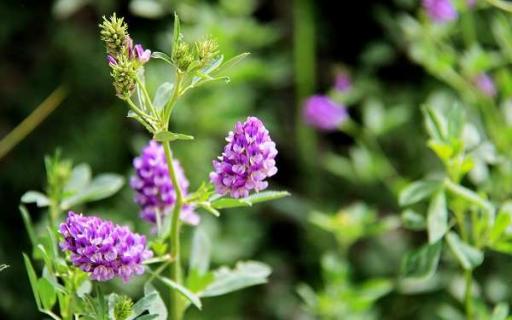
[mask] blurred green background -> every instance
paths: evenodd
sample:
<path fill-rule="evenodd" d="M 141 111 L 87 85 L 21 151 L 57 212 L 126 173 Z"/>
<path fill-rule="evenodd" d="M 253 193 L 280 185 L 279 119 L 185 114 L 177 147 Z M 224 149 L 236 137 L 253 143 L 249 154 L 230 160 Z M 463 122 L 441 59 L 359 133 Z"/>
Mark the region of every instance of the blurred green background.
<path fill-rule="evenodd" d="M 103 16 L 116 12 L 127 19 L 133 39 L 154 51 L 169 52 L 173 10 L 177 11 L 182 21 L 182 31 L 190 40 L 210 34 L 219 41 L 223 53 L 228 58 L 242 52 L 251 52 L 250 57 L 231 72 L 231 84 L 216 83 L 195 91 L 178 105 L 173 125 L 176 131 L 196 136 L 195 143 L 177 144 L 176 151 L 194 190 L 210 172 L 212 159 L 220 153 L 226 134 L 237 121 L 254 114 L 264 120 L 279 149 L 277 164 L 280 172 L 270 181 L 273 189 L 289 190 L 294 196 L 259 208 L 227 211 L 219 220 L 203 214 L 203 225 L 213 238 L 213 262 L 232 264 L 237 260 L 254 259 L 266 262 L 274 269 L 269 283 L 210 301 L 206 299 L 202 314 L 192 311 L 187 315 L 192 319 L 315 319 L 297 289 L 304 283 L 319 290 L 329 283 L 344 286 L 344 267 L 322 256 L 329 251 L 340 251 L 336 238 L 310 221 L 312 210 L 335 213 L 341 208 L 362 200 L 370 205 L 355 208 L 372 217 L 389 217 L 399 210 L 394 191 L 389 188 L 390 175 L 363 152 L 349 148 L 355 141 L 343 133 L 317 134 L 302 123 L 300 109 L 306 96 L 331 89 L 337 68 L 348 68 L 357 82 L 355 106 L 349 113 L 359 122 L 368 115 L 393 110 L 395 124 L 379 141 L 402 176 L 415 177 L 436 163 L 423 147 L 419 105 L 435 82 L 420 68 L 409 61 L 389 13 L 401 10 L 416 12 L 418 1 L 238 0 L 134 0 L 128 1 L 100 0 L 0 1 L 0 138 L 8 133 L 56 88 L 63 85 L 68 93 L 63 103 L 25 139 L 0 160 L 0 262 L 11 266 L 0 274 L 0 319 L 39 319 L 22 262 L 21 252 L 28 250 L 29 245 L 17 207 L 21 196 L 26 190 L 40 190 L 45 182 L 43 157 L 57 149 L 75 163 L 88 162 L 95 173 L 114 172 L 130 177 L 133 158 L 149 138 L 142 127 L 125 117 L 126 107 L 116 98 L 111 84 L 103 46 L 98 35 L 98 24 Z M 414 237 L 400 229 L 357 243 L 346 252 L 354 282 L 376 276 L 394 278 L 397 274 L 401 255 L 414 243 L 423 241 L 422 236 Z M 415 297 L 392 293 L 378 303 L 383 319 L 410 319 L 444 293 L 428 292 Z M 83 209 L 144 230 L 148 229 L 138 219 L 138 208 L 131 202 L 132 192 L 126 187 L 115 197 Z M 150 91 L 170 75 L 164 65 L 155 60 L 146 66 Z M 347 174 L 346 163 L 332 153 L 348 154 L 358 165 L 351 176 Z M 36 220 L 44 213 L 31 206 L 32 219 Z M 375 319 L 371 314 L 351 319 Z M 342 306 L 346 295 L 337 296 Z"/>

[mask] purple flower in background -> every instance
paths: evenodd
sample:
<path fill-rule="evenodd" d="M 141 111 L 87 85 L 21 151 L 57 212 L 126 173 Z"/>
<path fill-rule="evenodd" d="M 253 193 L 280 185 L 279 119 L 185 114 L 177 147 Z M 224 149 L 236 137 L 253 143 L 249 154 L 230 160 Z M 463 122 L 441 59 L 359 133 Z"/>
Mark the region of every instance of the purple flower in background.
<path fill-rule="evenodd" d="M 476 4 L 476 1 L 478 0 L 467 0 L 466 3 L 469 8 L 473 8 Z"/>
<path fill-rule="evenodd" d="M 64 237 L 64 241 L 60 243 L 61 250 L 70 251 L 72 263 L 82 270 L 90 274 L 92 280 L 105 281 L 118 277 L 122 278 L 126 283 L 132 276 L 143 274 L 144 270 L 143 262 L 147 259 L 152 257 L 152 252 L 146 249 L 146 237 L 132 232 L 126 227 L 122 227 L 111 222 L 93 216 L 89 217 L 70 211 L 66 220 L 60 225 L 59 230 L 60 234 Z"/>
<path fill-rule="evenodd" d="M 451 1 L 452 0 L 422 0 L 422 4 L 428 15 L 432 21 L 438 23 L 442 23 L 452 21 L 456 19 L 458 15 L 456 10 Z"/>
<path fill-rule="evenodd" d="M 234 198 L 247 197 L 251 190 L 260 191 L 265 189 L 269 186 L 265 179 L 276 174 L 275 157 L 277 154 L 276 145 L 271 139 L 268 131 L 257 117 L 248 117 L 244 123 L 238 122 L 235 126 L 234 131 L 230 131 L 226 139 L 227 143 L 222 154 L 218 159 L 213 161 L 214 172 L 210 172 L 210 180 L 214 185 L 217 193 L 222 195 L 229 194 Z"/>
<path fill-rule="evenodd" d="M 332 131 L 337 129 L 348 117 L 348 113 L 345 107 L 336 103 L 327 97 L 320 95 L 316 95 L 311 97 L 306 101 L 303 113 L 305 121 L 308 125 L 327 131 Z"/>
<path fill-rule="evenodd" d="M 496 88 L 493 80 L 489 75 L 485 73 L 482 73 L 477 76 L 473 80 L 478 89 L 484 94 L 490 97 L 494 97 L 496 94 Z"/>
<path fill-rule="evenodd" d="M 143 150 L 141 155 L 134 159 L 133 163 L 135 170 L 135 175 L 131 177 L 130 185 L 135 190 L 135 202 L 141 207 L 140 216 L 145 220 L 152 223 L 156 223 L 157 213 L 161 219 L 165 215 L 169 214 L 174 206 L 176 199 L 176 193 L 170 177 L 163 147 L 155 141 L 151 141 Z M 197 225 L 201 218 L 196 214 L 191 206 L 185 205 L 181 211 L 181 220 L 192 225 Z M 186 196 L 189 183 L 178 160 L 174 160 L 174 166 L 181 189 Z"/>
<path fill-rule="evenodd" d="M 336 75 L 335 84 L 335 89 L 342 92 L 348 91 L 352 86 L 351 78 L 348 74 L 344 72 L 341 72 Z"/>

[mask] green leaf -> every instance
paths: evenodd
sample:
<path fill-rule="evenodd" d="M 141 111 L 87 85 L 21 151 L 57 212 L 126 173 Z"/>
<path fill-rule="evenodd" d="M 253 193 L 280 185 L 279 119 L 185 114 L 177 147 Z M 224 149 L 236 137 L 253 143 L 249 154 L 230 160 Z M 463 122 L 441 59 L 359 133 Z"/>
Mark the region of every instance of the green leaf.
<path fill-rule="evenodd" d="M 416 250 L 412 252 L 407 253 L 404 258 L 402 262 L 401 271 L 402 276 L 408 278 L 428 278 L 432 276 L 435 272 L 437 268 L 439 262 L 442 246 L 441 241 L 431 244 L 427 244 Z"/>
<path fill-rule="evenodd" d="M 230 59 L 225 62 L 219 67 L 214 71 L 210 74 L 213 76 L 216 76 L 221 74 L 230 68 L 238 64 L 239 63 L 250 54 L 246 52 L 238 55 Z"/>
<path fill-rule="evenodd" d="M 162 110 L 164 107 L 168 102 L 171 97 L 174 86 L 172 83 L 168 82 L 163 82 L 158 88 L 155 94 L 153 101 L 153 105 L 156 109 L 158 111 Z"/>
<path fill-rule="evenodd" d="M 463 107 L 458 103 L 454 103 L 450 109 L 448 115 L 447 121 L 448 129 L 448 136 L 452 139 L 457 139 L 461 137 L 465 122 L 465 111 Z"/>
<path fill-rule="evenodd" d="M 172 44 L 172 57 L 174 60 L 175 56 L 176 50 L 178 47 L 181 38 L 180 21 L 178 16 L 176 12 L 174 14 L 174 22 Z"/>
<path fill-rule="evenodd" d="M 494 309 L 490 320 L 506 320 L 509 313 L 509 305 L 506 303 L 499 303 Z"/>
<path fill-rule="evenodd" d="M 195 73 L 199 76 L 194 77 L 191 82 L 191 85 L 195 85 L 202 80 L 210 80 L 210 81 L 215 79 L 217 78 L 212 78 L 209 74 L 213 72 L 220 67 L 223 61 L 223 56 L 221 55 L 214 60 L 205 67 Z M 192 65 L 188 68 L 191 69 Z"/>
<path fill-rule="evenodd" d="M 410 205 L 429 197 L 433 193 L 440 188 L 442 182 L 434 180 L 419 180 L 421 181 L 416 181 L 410 184 L 401 191 L 399 197 L 399 204 L 402 206 Z"/>
<path fill-rule="evenodd" d="M 427 228 L 429 240 L 430 244 L 434 243 L 441 239 L 445 235 L 448 230 L 448 211 L 446 206 L 446 202 L 445 193 L 442 191 L 438 191 L 431 201 L 429 207 L 427 217 Z"/>
<path fill-rule="evenodd" d="M 21 213 L 22 219 L 32 245 L 32 246 L 36 246 L 39 242 L 35 232 L 33 228 L 30 216 L 27 210 L 24 206 L 20 206 L 19 209 Z"/>
<path fill-rule="evenodd" d="M 121 189 L 124 184 L 124 179 L 121 175 L 113 174 L 102 174 L 97 176 L 93 179 L 91 183 L 78 193 L 66 198 L 62 201 L 61 206 L 62 210 L 66 210 L 72 207 L 82 203 L 100 200 L 111 196 Z"/>
<path fill-rule="evenodd" d="M 380 279 L 372 279 L 367 281 L 363 283 L 359 290 L 360 293 L 365 300 L 375 301 L 388 294 L 393 290 L 393 284 L 391 280 L 387 279 Z"/>
<path fill-rule="evenodd" d="M 56 301 L 57 296 L 54 287 L 47 278 L 43 277 L 38 280 L 37 285 L 39 296 L 40 296 L 42 305 L 45 310 L 51 310 Z"/>
<path fill-rule="evenodd" d="M 212 207 L 216 209 L 234 208 L 237 207 L 247 207 L 252 205 L 251 203 L 242 198 L 243 199 L 225 198 L 221 198 L 211 202 Z"/>
<path fill-rule="evenodd" d="M 49 206 L 50 202 L 49 198 L 44 194 L 40 192 L 36 191 L 27 191 L 21 198 L 21 202 L 26 203 L 35 203 L 39 207 L 44 207 Z"/>
<path fill-rule="evenodd" d="M 434 140 L 445 141 L 448 134 L 448 130 L 445 118 L 441 115 L 439 111 L 430 107 L 426 107 L 423 109 L 424 113 L 425 123 L 427 130 L 429 134 Z"/>
<path fill-rule="evenodd" d="M 238 262 L 234 270 L 226 267 L 222 267 L 214 272 L 215 276 L 215 280 L 199 295 L 203 297 L 210 297 L 217 296 L 242 289 L 251 286 L 266 283 L 268 277 L 271 273 L 271 270 L 269 266 L 260 262 L 252 261 L 245 262 Z"/>
<path fill-rule="evenodd" d="M 161 319 L 160 315 L 156 314 L 147 314 L 149 315 L 144 315 L 136 318 L 136 320 L 146 320 Z"/>
<path fill-rule="evenodd" d="M 137 317 L 147 310 L 150 310 L 152 306 L 156 303 L 158 303 L 159 296 L 157 292 L 154 291 L 146 295 L 135 303 L 132 308 L 132 316 L 127 319 L 128 320 L 135 319 L 133 318 Z"/>
<path fill-rule="evenodd" d="M 41 310 L 42 308 L 41 302 L 38 289 L 38 280 L 35 272 L 28 256 L 24 253 L 23 254 L 23 255 L 25 266 L 29 279 L 30 283 L 33 293 L 36 304 L 38 309 Z"/>
<path fill-rule="evenodd" d="M 201 228 L 199 227 L 195 230 L 193 238 L 190 260 L 190 269 L 198 271 L 200 275 L 204 274 L 208 271 L 209 267 L 211 251 L 211 243 L 209 238 L 206 232 Z"/>
<path fill-rule="evenodd" d="M 92 175 L 91 169 L 88 164 L 83 163 L 74 167 L 72 171 L 69 179 L 64 188 L 66 193 L 74 193 L 78 192 L 84 188 L 90 183 Z"/>
<path fill-rule="evenodd" d="M 402 212 L 401 217 L 402 222 L 403 226 L 409 229 L 414 230 L 422 230 L 426 228 L 426 221 L 424 216 L 410 209 L 407 209 Z"/>
<path fill-rule="evenodd" d="M 157 133 L 153 136 L 154 140 L 162 142 L 180 140 L 193 140 L 194 138 L 193 136 L 166 131 L 162 131 Z"/>
<path fill-rule="evenodd" d="M 162 60 L 171 65 L 172 65 L 171 58 L 166 54 L 162 52 L 154 51 L 156 52 L 152 52 L 151 57 L 152 58 L 158 59 Z"/>
<path fill-rule="evenodd" d="M 156 293 L 157 297 L 149 307 L 148 310 L 150 315 L 157 315 L 158 317 L 154 319 L 163 320 L 167 320 L 167 317 L 168 313 L 166 307 L 166 306 L 159 293 L 152 285 L 152 284 L 148 282 L 148 283 L 145 284 L 144 289 L 144 293 L 146 296 L 151 294 L 152 293 Z"/>
<path fill-rule="evenodd" d="M 450 248 L 461 265 L 465 270 L 471 270 L 480 265 L 484 261 L 484 256 L 482 252 L 476 248 L 469 245 L 461 240 L 457 234 L 453 232 L 449 232 L 446 237 L 446 240 Z"/>
<path fill-rule="evenodd" d="M 84 278 L 77 287 L 76 290 L 76 295 L 80 298 L 82 298 L 92 292 L 92 283 L 88 278 Z"/>
<path fill-rule="evenodd" d="M 255 193 L 247 197 L 238 199 L 230 198 L 222 198 L 211 201 L 212 207 L 219 209 L 239 207 L 244 207 L 251 206 L 257 203 L 279 199 L 290 195 L 290 193 L 283 191 L 265 191 L 261 192 Z"/>
<path fill-rule="evenodd" d="M 500 240 L 511 223 L 512 221 L 512 212 L 508 210 L 510 210 L 510 205 L 506 205 L 501 208 L 497 216 L 493 226 L 489 234 L 489 243 L 494 244 Z"/>
<path fill-rule="evenodd" d="M 198 296 L 186 288 L 172 280 L 168 278 L 160 276 L 156 277 L 163 282 L 163 283 L 171 288 L 176 290 L 179 292 L 200 310 L 202 308 L 202 304 Z"/>

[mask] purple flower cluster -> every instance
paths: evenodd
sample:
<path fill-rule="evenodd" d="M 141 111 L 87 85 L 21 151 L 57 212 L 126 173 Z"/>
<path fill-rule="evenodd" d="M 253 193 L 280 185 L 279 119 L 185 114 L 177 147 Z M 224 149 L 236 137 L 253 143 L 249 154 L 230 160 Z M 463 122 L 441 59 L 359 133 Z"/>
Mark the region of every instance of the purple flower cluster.
<path fill-rule="evenodd" d="M 71 260 L 73 264 L 82 270 L 89 273 L 92 280 L 102 281 L 106 281 L 116 277 L 121 277 L 126 283 L 132 276 L 143 274 L 144 270 L 143 262 L 147 259 L 152 257 L 152 252 L 146 249 L 146 237 L 132 232 L 126 227 L 122 227 L 94 216 L 88 217 L 70 211 L 65 222 L 60 225 L 59 231 L 65 240 L 59 244 L 62 249 L 71 253 Z"/>
<path fill-rule="evenodd" d="M 496 96 L 496 88 L 493 80 L 489 75 L 485 73 L 482 73 L 477 76 L 473 80 L 476 86 L 481 92 L 487 96 L 492 97 Z"/>
<path fill-rule="evenodd" d="M 275 158 L 277 154 L 276 145 L 271 139 L 268 131 L 257 117 L 248 117 L 244 123 L 238 122 L 235 126 L 234 131 L 231 131 L 226 139 L 228 143 L 225 147 L 223 153 L 218 159 L 213 161 L 214 172 L 210 172 L 210 180 L 214 184 L 217 193 L 223 195 L 229 193 L 232 197 L 237 198 L 248 196 L 251 190 L 260 191 L 266 189 L 268 185 L 265 179 L 276 174 Z"/>
<path fill-rule="evenodd" d="M 129 60 L 137 60 L 140 64 L 144 64 L 150 60 L 151 55 L 151 51 L 148 49 L 145 50 L 141 44 L 134 45 L 132 40 L 130 36 L 126 36 L 125 45 L 126 50 Z M 110 65 L 116 65 L 117 63 L 116 57 L 115 57 L 111 54 L 107 55 L 107 60 Z"/>
<path fill-rule="evenodd" d="M 422 0 L 423 6 L 431 20 L 436 23 L 443 23 L 455 20 L 459 16 L 454 6 L 450 0 Z"/>
<path fill-rule="evenodd" d="M 303 114 L 305 121 L 308 125 L 318 128 L 325 131 L 332 131 L 338 129 L 341 124 L 348 118 L 348 113 L 345 107 L 336 103 L 326 96 L 320 95 L 315 95 L 308 99 L 305 104 Z"/>
<path fill-rule="evenodd" d="M 174 206 L 176 199 L 176 192 L 170 177 L 163 147 L 155 141 L 151 141 L 143 150 L 141 155 L 134 159 L 133 163 L 135 170 L 135 174 L 131 179 L 130 184 L 135 192 L 135 202 L 141 207 L 140 216 L 145 220 L 152 223 L 156 223 L 157 214 L 161 217 L 169 214 Z M 201 218 L 196 214 L 191 206 L 185 205 L 181 211 L 181 220 L 192 225 L 197 225 Z M 186 196 L 189 183 L 178 160 L 174 160 L 174 167 L 180 187 L 184 195 Z"/>

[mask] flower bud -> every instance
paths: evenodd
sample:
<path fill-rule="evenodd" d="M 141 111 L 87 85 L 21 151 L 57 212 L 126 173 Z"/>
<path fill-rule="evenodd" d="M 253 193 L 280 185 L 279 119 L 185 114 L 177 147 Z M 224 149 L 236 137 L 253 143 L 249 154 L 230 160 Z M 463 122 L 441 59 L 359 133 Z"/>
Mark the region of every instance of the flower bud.
<path fill-rule="evenodd" d="M 187 43 L 183 41 L 178 44 L 178 45 L 176 49 L 173 53 L 172 61 L 178 68 L 179 69 L 183 71 L 187 69 L 192 62 L 194 61 L 194 57 L 190 44 Z"/>
<path fill-rule="evenodd" d="M 118 60 L 116 64 L 110 64 L 112 70 L 111 75 L 114 79 L 113 84 L 116 91 L 117 96 L 122 99 L 128 99 L 133 93 L 135 89 L 136 85 L 136 67 L 134 63 L 126 58 L 121 56 Z"/>
<path fill-rule="evenodd" d="M 218 43 L 214 40 L 210 38 L 205 40 L 196 42 L 195 45 L 196 55 L 197 53 L 197 58 L 203 65 L 206 64 L 215 57 L 219 55 L 219 48 Z"/>
<path fill-rule="evenodd" d="M 115 12 L 108 20 L 104 15 L 103 22 L 99 25 L 100 29 L 101 40 L 105 42 L 107 53 L 111 55 L 116 56 L 122 52 L 125 46 L 126 41 L 128 37 L 127 26 L 126 22 L 124 22 L 124 18 L 117 18 Z"/>

